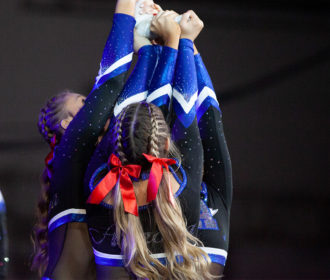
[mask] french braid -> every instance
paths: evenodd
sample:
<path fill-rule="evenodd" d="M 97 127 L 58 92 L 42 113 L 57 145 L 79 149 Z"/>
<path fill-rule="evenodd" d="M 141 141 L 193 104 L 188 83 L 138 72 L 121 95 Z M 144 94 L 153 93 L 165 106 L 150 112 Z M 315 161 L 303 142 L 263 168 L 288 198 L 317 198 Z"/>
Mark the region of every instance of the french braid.
<path fill-rule="evenodd" d="M 149 105 L 148 103 L 150 109 L 150 113 L 151 119 L 150 117 L 151 127 L 150 141 L 149 150 L 149 154 L 150 154 L 156 157 L 160 157 L 160 155 L 165 154 L 167 157 L 168 153 L 165 148 L 166 142 L 169 137 L 169 130 L 167 125 L 162 114 L 162 113 L 158 107 Z"/>
<path fill-rule="evenodd" d="M 199 280 L 212 278 L 209 272 L 210 259 L 206 253 L 196 246 L 202 244 L 199 240 L 190 234 L 186 227 L 179 201 L 176 198 L 173 205 L 169 198 L 169 185 L 168 176 L 163 176 L 156 199 L 152 204 L 153 222 L 159 230 L 163 240 L 163 245 L 167 258 L 166 267 L 156 259 L 151 257 L 151 253 L 148 247 L 141 222 L 139 217 L 126 213 L 123 204 L 119 184 L 116 185 L 112 193 L 113 198 L 114 218 L 116 229 L 117 243 L 124 257 L 125 267 L 138 278 L 154 280 L 159 279 L 176 279 Z M 146 153 L 161 158 L 168 157 L 169 152 L 166 148 L 166 143 L 170 137 L 169 129 L 159 108 L 152 104 L 143 102 L 128 105 L 118 117 L 113 130 L 114 151 L 119 157 L 123 165 L 132 164 L 139 164 L 142 168 L 142 172 L 150 171 L 151 165 L 141 154 Z M 183 263 L 177 263 L 176 254 L 183 256 Z M 139 191 L 139 184 L 133 183 L 135 192 Z M 175 152 L 174 145 L 170 145 L 170 151 Z"/>
<path fill-rule="evenodd" d="M 42 135 L 46 142 L 50 144 L 52 138 L 55 134 L 58 142 L 59 142 L 62 135 L 63 135 L 64 131 L 60 124 L 61 121 L 69 116 L 69 112 L 65 109 L 65 103 L 68 97 L 72 94 L 74 94 L 67 90 L 55 96 L 48 100 L 45 107 L 41 109 L 39 116 L 38 124 L 38 128 L 41 135 Z"/>
<path fill-rule="evenodd" d="M 36 212 L 36 222 L 33 228 L 32 239 L 31 237 L 34 247 L 34 252 L 31 267 L 32 270 L 37 270 L 40 276 L 42 275 L 48 264 L 48 219 L 49 197 L 50 179 L 49 174 L 51 174 L 51 165 L 46 166 L 40 177 L 41 187 L 40 195 Z M 46 142 L 50 144 L 53 137 L 56 136 L 56 145 L 60 140 L 65 130 L 60 125 L 61 120 L 68 118 L 69 114 L 65 107 L 65 103 L 71 94 L 74 94 L 67 90 L 49 99 L 44 108 L 41 108 L 37 125 L 40 133 Z"/>
<path fill-rule="evenodd" d="M 114 130 L 115 136 L 115 151 L 119 157 L 122 163 L 125 164 L 127 161 L 126 156 L 123 150 L 122 139 L 122 123 L 125 117 L 127 109 L 127 108 L 128 107 L 124 108 L 118 117 L 115 124 L 115 132 Z"/>

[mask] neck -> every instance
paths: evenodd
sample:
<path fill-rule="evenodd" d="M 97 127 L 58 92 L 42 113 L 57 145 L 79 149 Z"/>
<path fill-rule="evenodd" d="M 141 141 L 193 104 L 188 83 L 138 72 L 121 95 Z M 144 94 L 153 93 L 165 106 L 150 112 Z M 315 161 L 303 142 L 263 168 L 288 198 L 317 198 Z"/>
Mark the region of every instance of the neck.
<path fill-rule="evenodd" d="M 138 206 L 141 206 L 149 204 L 147 201 L 147 192 L 148 180 L 142 180 L 144 181 L 133 182 L 134 190 Z"/>

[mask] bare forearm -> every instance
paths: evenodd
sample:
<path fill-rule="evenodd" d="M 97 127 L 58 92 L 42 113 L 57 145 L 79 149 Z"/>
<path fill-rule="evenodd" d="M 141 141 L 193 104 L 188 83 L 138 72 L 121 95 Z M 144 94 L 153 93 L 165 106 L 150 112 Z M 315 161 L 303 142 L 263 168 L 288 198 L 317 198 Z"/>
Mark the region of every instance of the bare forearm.
<path fill-rule="evenodd" d="M 173 33 L 175 34 L 170 34 L 172 35 L 168 37 L 165 42 L 165 46 L 178 50 L 180 35 L 180 33 Z"/>
<path fill-rule="evenodd" d="M 120 13 L 129 15 L 134 17 L 135 10 L 136 0 L 118 0 L 116 6 L 115 13 Z"/>

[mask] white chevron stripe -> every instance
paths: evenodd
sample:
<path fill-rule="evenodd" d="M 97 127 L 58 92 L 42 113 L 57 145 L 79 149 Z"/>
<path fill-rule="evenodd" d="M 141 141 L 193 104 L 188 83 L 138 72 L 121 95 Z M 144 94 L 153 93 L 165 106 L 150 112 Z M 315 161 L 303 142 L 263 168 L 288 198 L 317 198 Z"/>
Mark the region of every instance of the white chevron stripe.
<path fill-rule="evenodd" d="M 208 254 L 211 254 L 220 255 L 226 258 L 227 258 L 228 253 L 225 250 L 216 248 L 208 247 L 199 247 Z"/>
<path fill-rule="evenodd" d="M 189 113 L 195 104 L 196 100 L 197 100 L 198 92 L 196 91 L 192 96 L 189 101 L 189 102 L 186 101 L 181 93 L 175 89 L 173 91 L 173 96 L 178 102 L 181 106 L 187 115 Z"/>
<path fill-rule="evenodd" d="M 100 68 L 98 76 L 97 75 L 96 80 L 95 84 L 98 84 L 99 81 L 103 76 L 108 74 L 112 72 L 121 66 L 132 61 L 133 53 L 133 52 L 125 56 L 118 60 L 114 63 L 102 73 L 101 74 L 101 69 L 103 68 Z"/>
<path fill-rule="evenodd" d="M 211 97 L 212 98 L 219 104 L 217 100 L 217 98 L 215 92 L 210 88 L 206 86 L 205 86 L 198 96 L 196 103 L 196 107 L 199 108 L 202 103 L 204 102 L 207 97 Z"/>
<path fill-rule="evenodd" d="M 70 214 L 84 214 L 84 215 L 86 214 L 86 210 L 84 209 L 77 209 L 71 208 L 73 209 L 69 209 L 61 212 L 55 216 L 50 220 L 48 224 L 48 228 L 50 228 L 50 227 L 54 222 L 60 218 Z"/>
<path fill-rule="evenodd" d="M 219 255 L 225 257 L 226 259 L 228 254 L 226 250 L 216 248 L 208 247 L 198 247 L 208 254 L 210 254 Z M 93 248 L 94 254 L 95 256 L 104 258 L 109 259 L 115 259 L 119 260 L 123 259 L 123 255 L 113 254 L 109 254 L 101 252 Z M 159 253 L 157 254 L 151 254 L 151 257 L 156 258 L 165 258 L 167 254 L 163 253 Z"/>
<path fill-rule="evenodd" d="M 146 99 L 148 91 L 144 91 L 144 92 L 139 93 L 132 96 L 126 99 L 121 103 L 120 104 L 116 103 L 114 110 L 114 116 L 117 117 L 124 108 L 129 105 L 133 103 L 144 101 Z"/>
<path fill-rule="evenodd" d="M 218 209 L 215 209 L 209 208 L 210 211 L 212 216 L 214 216 L 218 211 Z"/>
<path fill-rule="evenodd" d="M 104 253 L 97 250 L 93 248 L 94 254 L 96 256 L 108 259 L 119 259 L 119 260 L 123 259 L 123 255 L 117 255 Z M 157 254 L 151 254 L 151 257 L 156 258 L 164 258 L 166 257 L 165 253 L 159 253 Z"/>
<path fill-rule="evenodd" d="M 147 98 L 147 102 L 150 103 L 154 100 L 164 95 L 169 95 L 171 98 L 172 88 L 170 84 L 167 84 L 163 86 L 152 92 Z"/>

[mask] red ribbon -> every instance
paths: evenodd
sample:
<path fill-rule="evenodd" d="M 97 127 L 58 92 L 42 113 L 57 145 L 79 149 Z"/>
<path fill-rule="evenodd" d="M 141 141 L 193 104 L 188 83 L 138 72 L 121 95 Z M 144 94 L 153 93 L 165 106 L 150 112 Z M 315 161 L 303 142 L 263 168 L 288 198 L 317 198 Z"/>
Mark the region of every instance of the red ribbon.
<path fill-rule="evenodd" d="M 158 191 L 159 185 L 161 181 L 163 174 L 163 167 L 165 167 L 168 173 L 169 171 L 168 165 L 171 165 L 176 163 L 177 162 L 173 159 L 165 158 L 159 158 L 143 153 L 143 154 L 148 161 L 152 163 L 152 165 L 149 178 L 147 190 L 147 200 L 148 202 L 152 201 L 156 198 Z M 169 183 L 169 185 L 170 201 L 173 202 L 173 197 L 172 190 Z"/>
<path fill-rule="evenodd" d="M 137 165 L 127 165 L 123 166 L 119 158 L 113 154 L 111 154 L 108 164 L 112 166 L 111 170 L 108 173 L 100 182 L 95 188 L 90 195 L 86 203 L 97 204 L 102 202 L 105 197 L 113 188 L 119 180 L 119 184 L 124 206 L 126 212 L 130 213 L 136 216 L 138 216 L 137 204 L 132 181 L 129 176 L 129 175 L 135 178 L 140 178 L 141 166 Z"/>
<path fill-rule="evenodd" d="M 51 150 L 47 156 L 46 155 L 45 161 L 45 165 L 48 167 L 52 160 L 53 160 L 54 156 L 54 150 L 56 143 L 56 135 L 54 135 L 51 140 L 50 146 L 51 148 Z"/>

